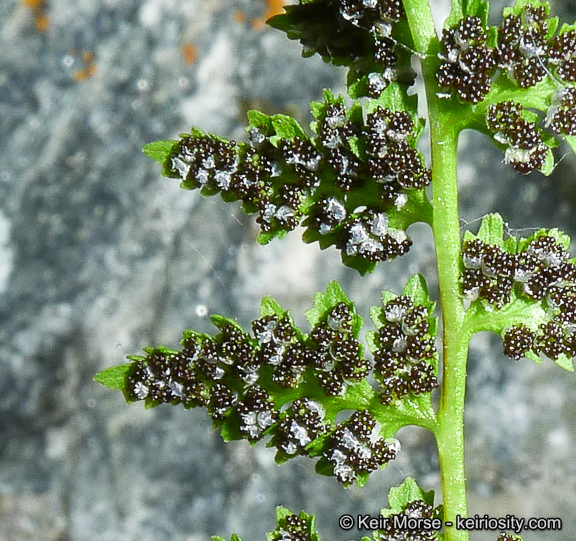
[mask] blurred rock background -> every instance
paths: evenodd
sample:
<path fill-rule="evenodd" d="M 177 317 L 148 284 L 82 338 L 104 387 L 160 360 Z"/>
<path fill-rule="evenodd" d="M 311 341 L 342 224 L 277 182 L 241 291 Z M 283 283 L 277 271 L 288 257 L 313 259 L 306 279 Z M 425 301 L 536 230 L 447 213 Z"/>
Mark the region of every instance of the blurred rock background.
<path fill-rule="evenodd" d="M 209 314 L 234 315 L 244 326 L 257 315 L 261 295 L 274 295 L 302 324 L 314 292 L 338 278 L 365 317 L 384 287 L 399 291 L 411 273 L 425 272 L 434 290 L 434 256 L 428 228 L 412 227 L 415 246 L 410 254 L 363 279 L 341 265 L 336 252 L 302 244 L 297 232 L 264 248 L 255 244 L 255 223 L 235 206 L 179 190 L 178 182 L 160 178 L 159 167 L 141 153 L 143 143 L 174 137 L 194 125 L 229 138 L 242 138 L 246 109 L 259 108 L 269 112 L 290 112 L 307 122 L 309 101 L 320 98 L 324 86 L 343 92 L 343 72 L 314 59 L 302 60 L 299 46 L 261 23 L 274 2 L 259 0 L 5 0 L 0 6 L 0 537 L 3 541 L 198 541 L 237 532 L 247 541 L 261 539 L 274 525 L 274 508 L 278 505 L 316 513 L 323 539 L 344 540 L 350 536 L 338 528 L 337 517 L 344 513 L 378 513 L 389 487 L 411 474 L 426 488 L 439 488 L 434 442 L 423 430 L 405 429 L 400 432 L 404 453 L 386 470 L 375 474 L 364 490 L 342 490 L 333 479 L 314 476 L 311 462 L 302 459 L 277 468 L 271 451 L 242 442 L 224 445 L 211 428 L 204 411 L 162 407 L 145 412 L 140 404 L 126 407 L 121 396 L 92 382 L 93 374 L 152 344 L 177 345 L 184 328 L 210 331 Z M 471 348 L 467 414 L 467 460 L 471 514 L 562 517 L 563 531 L 525 534 L 525 541 L 572 541 L 576 522 L 576 379 L 547 361 L 541 366 L 504 359 L 498 337 L 476 336 Z M 475 229 L 482 214 L 497 210 L 507 218 L 511 232 L 530 234 L 531 227 L 557 227 L 576 235 L 576 160 L 568 153 L 551 177 L 519 177 L 501 164 L 501 154 L 479 135 L 462 137 L 461 194 L 463 225 Z M 555 1 L 554 11 L 573 22 L 576 6 Z M 471 540 L 495 540 L 497 532 L 477 532 Z M 437 5 L 439 20 L 448 7 Z"/>

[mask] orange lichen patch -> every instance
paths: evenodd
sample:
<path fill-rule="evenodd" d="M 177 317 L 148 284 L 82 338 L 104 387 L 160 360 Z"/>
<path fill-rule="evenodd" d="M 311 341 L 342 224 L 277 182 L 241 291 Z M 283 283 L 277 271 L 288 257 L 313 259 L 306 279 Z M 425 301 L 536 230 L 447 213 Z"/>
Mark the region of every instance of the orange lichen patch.
<path fill-rule="evenodd" d="M 246 17 L 245 13 L 239 10 L 236 10 L 234 14 L 234 20 L 238 23 L 242 24 L 245 23 L 246 19 Z"/>
<path fill-rule="evenodd" d="M 181 44 L 181 52 L 183 57 L 186 64 L 190 66 L 196 63 L 198 54 L 197 47 L 192 44 L 188 43 Z"/>
<path fill-rule="evenodd" d="M 46 0 L 21 0 L 22 5 L 30 9 L 33 15 L 35 20 L 35 24 L 37 31 L 42 33 L 47 31 L 49 27 L 49 20 L 45 12 L 47 8 L 47 4 Z"/>
<path fill-rule="evenodd" d="M 267 7 L 263 18 L 267 19 L 273 16 L 283 13 L 284 11 L 283 7 L 287 4 L 286 0 L 265 0 Z"/>
<path fill-rule="evenodd" d="M 253 30 L 258 31 L 262 30 L 265 26 L 265 19 L 262 18 L 252 19 L 251 24 Z"/>
<path fill-rule="evenodd" d="M 22 0 L 22 4 L 27 7 L 28 7 L 33 10 L 36 9 L 41 9 L 45 7 L 45 0 Z"/>
<path fill-rule="evenodd" d="M 95 54 L 91 52 L 86 51 L 82 53 L 82 59 L 86 67 L 79 69 L 75 70 L 73 74 L 73 78 L 75 82 L 82 82 L 89 79 L 95 75 L 97 71 L 97 68 L 95 62 Z"/>
<path fill-rule="evenodd" d="M 43 33 L 47 31 L 49 27 L 49 20 L 47 16 L 45 15 L 40 15 L 36 16 L 35 21 L 36 28 L 38 32 Z"/>
<path fill-rule="evenodd" d="M 266 20 L 276 15 L 280 14 L 284 12 L 283 7 L 287 4 L 287 0 L 263 0 L 266 4 L 266 8 L 264 14 L 262 18 L 254 19 L 252 22 L 252 26 L 254 30 L 260 30 L 264 28 Z"/>

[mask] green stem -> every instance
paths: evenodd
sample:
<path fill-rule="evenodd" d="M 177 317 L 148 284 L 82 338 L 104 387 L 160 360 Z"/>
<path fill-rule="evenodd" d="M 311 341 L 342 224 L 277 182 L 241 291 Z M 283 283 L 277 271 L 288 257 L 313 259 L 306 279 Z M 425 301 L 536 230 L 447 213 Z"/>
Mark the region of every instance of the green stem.
<path fill-rule="evenodd" d="M 428 0 L 405 0 L 404 4 L 416 49 L 422 56 L 422 69 L 427 95 L 432 157 L 432 180 L 433 232 L 437 257 L 438 276 L 443 323 L 443 372 L 441 396 L 436 431 L 441 473 L 445 522 L 452 522 L 453 526 L 445 528 L 445 541 L 468 541 L 468 532 L 455 528 L 457 515 L 467 517 L 466 491 L 464 467 L 464 412 L 467 352 L 470 335 L 464 327 L 465 312 L 460 293 L 459 278 L 461 241 L 459 227 L 457 169 L 457 147 L 460 128 L 453 103 L 446 103 L 438 98 L 435 74 L 439 61 L 437 56 L 439 45 Z"/>
<path fill-rule="evenodd" d="M 425 56 L 431 53 L 430 49 L 432 48 L 437 40 L 436 32 L 431 7 L 428 0 L 404 0 L 404 5 L 414 44 L 415 49 L 420 55 Z"/>
<path fill-rule="evenodd" d="M 443 323 L 443 378 L 436 436 L 440 461 L 443 493 L 444 520 L 456 523 L 456 515 L 467 516 L 464 464 L 464 410 L 467 354 L 469 335 L 463 328 L 465 314 L 460 294 L 459 279 L 460 243 L 456 165 L 457 161 L 457 133 L 452 124 L 440 121 L 442 114 L 437 110 L 434 99 L 429 105 L 432 153 L 433 183 L 433 231 L 435 242 Z M 445 541 L 464 541 L 468 539 L 468 532 L 456 530 L 454 526 L 446 528 Z"/>

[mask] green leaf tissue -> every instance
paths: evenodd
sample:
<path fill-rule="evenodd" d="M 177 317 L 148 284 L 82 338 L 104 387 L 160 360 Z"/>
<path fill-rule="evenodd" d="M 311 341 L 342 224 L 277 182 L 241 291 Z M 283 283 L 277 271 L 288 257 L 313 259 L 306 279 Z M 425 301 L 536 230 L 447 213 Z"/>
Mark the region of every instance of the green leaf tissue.
<path fill-rule="evenodd" d="M 417 248 L 407 230 L 418 221 L 430 226 L 435 244 L 438 298 L 431 299 L 424 275 L 412 275 L 401 292 L 384 291 L 370 312 L 372 321 L 366 329 L 351 300 L 336 281 L 312 299 L 306 330 L 296 326 L 291 315 L 272 298 L 265 297 L 249 328 L 241 328 L 230 314 L 212 317 L 213 335 L 185 329 L 178 349 L 156 346 L 96 375 L 96 381 L 122 393 L 128 403 L 204 408 L 225 441 L 246 440 L 273 448 L 278 465 L 301 455 L 314 461 L 317 473 L 329 476 L 345 487 L 366 485 L 372 472 L 384 468 L 402 452 L 397 431 L 411 424 L 430 431 L 436 439 L 442 494 L 423 490 L 412 477 L 389 489 L 388 506 L 377 517 L 341 516 L 343 536 L 363 528 L 371 534 L 362 541 L 467 541 L 474 526 L 468 517 L 464 468 L 464 411 L 469 341 L 476 333 L 488 331 L 501 336 L 504 355 L 514 360 L 550 361 L 571 373 L 576 352 L 576 265 L 568 251 L 570 239 L 560 231 L 541 229 L 525 239 L 506 234 L 502 216 L 487 214 L 476 232 L 461 231 L 458 205 L 457 146 L 462 130 L 479 130 L 502 151 L 502 161 L 524 176 L 536 170 L 546 175 L 554 169 L 561 142 L 576 150 L 576 26 L 558 23 L 546 1 L 520 0 L 503 12 L 499 26 L 488 26 L 488 4 L 482 0 L 452 0 L 451 12 L 439 36 L 428 0 L 299 0 L 267 23 L 302 44 L 304 56 L 320 55 L 325 62 L 346 67 L 348 96 L 337 96 L 327 89 L 310 104 L 314 122 L 305 127 L 289 116 L 249 111 L 245 141 L 233 141 L 195 129 L 177 139 L 147 144 L 143 151 L 162 166 L 162 175 L 178 180 L 182 188 L 240 203 L 244 212 L 255 215 L 263 245 L 299 227 L 304 242 L 339 251 L 343 264 L 363 275 Z M 279 507 L 267 541 L 319 541 L 314 516 Z M 522 525 L 512 521 L 494 527 L 494 541 L 521 541 Z M 417 146 L 426 125 L 430 141 L 428 157 Z"/>

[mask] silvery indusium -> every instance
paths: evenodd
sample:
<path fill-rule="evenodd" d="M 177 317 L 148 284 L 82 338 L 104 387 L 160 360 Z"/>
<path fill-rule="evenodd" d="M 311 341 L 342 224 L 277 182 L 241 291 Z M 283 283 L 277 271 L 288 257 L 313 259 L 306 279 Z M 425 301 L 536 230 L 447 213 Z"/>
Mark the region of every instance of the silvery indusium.
<path fill-rule="evenodd" d="M 186 330 L 179 349 L 147 347 L 145 356 L 130 356 L 130 362 L 101 372 L 95 379 L 110 388 L 122 390 L 127 402 L 144 401 L 148 408 L 162 403 L 205 408 L 225 440 L 268 441 L 279 464 L 301 454 L 316 460 L 317 471 L 344 485 L 365 484 L 371 472 L 384 467 L 401 451 L 394 434 L 406 424 L 430 429 L 437 441 L 442 482 L 442 505 L 434 507 L 434 495 L 419 488 L 413 478 L 390 490 L 385 517 L 441 518 L 444 523 L 467 516 L 463 462 L 463 414 L 468 342 L 474 333 L 491 330 L 502 337 L 505 355 L 516 360 L 526 357 L 540 363 L 543 356 L 571 372 L 576 354 L 576 268 L 567 251 L 569 238 L 557 230 L 541 230 L 527 238 L 505 237 L 502 217 L 487 215 L 476 234 L 466 231 L 461 239 L 457 202 L 457 140 L 462 129 L 475 129 L 489 136 L 503 152 L 503 160 L 523 175 L 536 170 L 548 175 L 554 168 L 553 148 L 563 141 L 576 150 L 576 29 L 550 17 L 548 3 L 522 0 L 504 11 L 500 27 L 488 27 L 488 4 L 482 0 L 455 0 L 441 36 L 437 36 L 429 4 L 424 0 L 302 0 L 268 22 L 302 44 L 305 56 L 320 55 L 326 62 L 348 67 L 348 99 L 325 91 L 322 101 L 310 104 L 315 119 L 307 132 L 290 116 L 248 112 L 247 142 L 231 141 L 194 129 L 176 141 L 161 141 L 144 146 L 144 152 L 162 165 L 164 175 L 207 196 L 219 194 L 225 202 L 240 201 L 245 212 L 256 214 L 262 244 L 301 226 L 304 240 L 340 250 L 342 262 L 364 275 L 381 262 L 399 257 L 413 248 L 407 229 L 415 222 L 429 223 L 435 240 L 443 335 L 438 341 L 438 319 L 423 276 L 413 276 L 399 295 L 385 290 L 380 303 L 370 311 L 375 329 L 367 333 L 367 354 L 358 339 L 363 324 L 352 303 L 336 282 L 315 297 L 314 307 L 306 313 L 311 327 L 307 333 L 296 327 L 289 313 L 271 298 L 266 298 L 250 329 L 243 329 L 231 318 L 212 316 L 217 333 L 213 336 Z M 312 516 L 279 508 L 270 540 L 318 540 Z M 440 530 L 398 531 L 393 527 L 402 520 L 389 520 L 390 528 L 373 532 L 373 539 L 465 541 L 469 532 L 450 526 Z M 431 143 L 430 167 L 415 146 L 425 123 L 417 115 L 417 99 L 426 99 Z M 407 95 L 417 76 L 423 79 L 426 96 Z M 432 405 L 431 392 L 439 387 L 438 407 Z M 498 541 L 521 539 L 502 531 Z M 413 56 L 422 68 L 418 74 L 411 68 Z"/>

